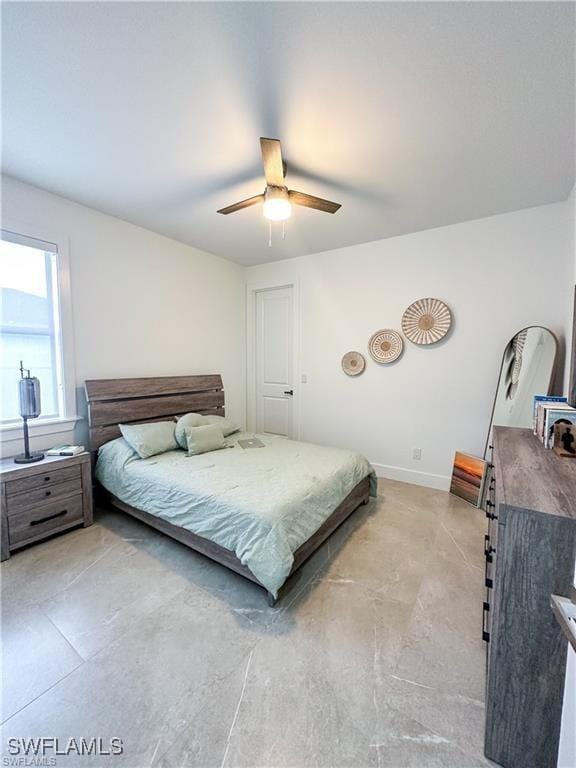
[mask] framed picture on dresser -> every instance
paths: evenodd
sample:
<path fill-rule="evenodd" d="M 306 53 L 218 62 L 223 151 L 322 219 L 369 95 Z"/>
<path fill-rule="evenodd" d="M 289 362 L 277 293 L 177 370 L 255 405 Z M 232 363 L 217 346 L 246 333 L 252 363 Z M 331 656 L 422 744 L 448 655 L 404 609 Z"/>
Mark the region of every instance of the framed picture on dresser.
<path fill-rule="evenodd" d="M 481 505 L 488 466 L 488 462 L 482 459 L 457 451 L 455 455 L 452 475 L 450 487 L 450 493 L 456 495 L 477 507 Z"/>

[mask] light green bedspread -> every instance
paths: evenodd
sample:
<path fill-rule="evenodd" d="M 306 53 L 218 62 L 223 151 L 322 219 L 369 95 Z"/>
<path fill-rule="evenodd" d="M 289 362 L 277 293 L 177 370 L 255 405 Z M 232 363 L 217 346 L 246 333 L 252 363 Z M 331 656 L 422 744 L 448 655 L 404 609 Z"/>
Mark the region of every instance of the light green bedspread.
<path fill-rule="evenodd" d="M 174 451 L 141 460 L 122 437 L 100 447 L 95 476 L 107 490 L 126 503 L 189 530 L 234 552 L 239 559 L 275 597 L 289 574 L 293 563 L 293 554 L 322 524 L 358 483 L 369 475 L 371 479 L 371 495 L 376 496 L 376 476 L 368 461 L 357 453 L 265 435 L 258 435 L 265 448 L 242 449 L 236 441 L 253 435 L 238 433 L 226 439 L 234 447 L 190 457 L 183 451 Z"/>

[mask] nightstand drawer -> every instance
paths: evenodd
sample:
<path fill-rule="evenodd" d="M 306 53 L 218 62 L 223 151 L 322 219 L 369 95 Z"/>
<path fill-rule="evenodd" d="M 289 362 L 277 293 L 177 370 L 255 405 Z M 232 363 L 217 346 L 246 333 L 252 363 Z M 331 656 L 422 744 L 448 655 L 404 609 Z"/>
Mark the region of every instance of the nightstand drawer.
<path fill-rule="evenodd" d="M 77 478 L 63 482 L 54 483 L 50 482 L 39 488 L 7 496 L 6 503 L 6 507 L 7 515 L 9 516 L 26 511 L 32 507 L 48 502 L 81 493 L 82 489 L 82 482 L 79 475 Z M 54 475 L 54 478 L 60 477 L 60 472 Z"/>
<path fill-rule="evenodd" d="M 6 484 L 6 493 L 7 497 L 20 493 L 32 491 L 39 488 L 52 486 L 55 484 L 70 480 L 81 478 L 81 466 L 77 464 L 69 467 L 47 468 L 45 472 L 39 473 L 20 479 L 9 480 Z"/>
<path fill-rule="evenodd" d="M 11 546 L 15 546 L 66 527 L 83 520 L 83 505 L 81 493 L 63 499 L 37 505 L 22 512 L 8 517 L 8 527 Z"/>

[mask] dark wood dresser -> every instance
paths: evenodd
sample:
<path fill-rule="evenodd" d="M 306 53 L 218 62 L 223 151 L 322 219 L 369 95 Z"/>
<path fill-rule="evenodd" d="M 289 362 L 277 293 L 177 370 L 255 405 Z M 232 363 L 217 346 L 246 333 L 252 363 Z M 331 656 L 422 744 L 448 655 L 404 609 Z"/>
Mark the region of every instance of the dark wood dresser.
<path fill-rule="evenodd" d="M 554 617 L 550 603 L 552 594 L 567 596 L 571 593 L 576 563 L 576 459 L 564 459 L 544 449 L 529 429 L 494 427 L 492 463 L 486 503 L 488 530 L 485 538 L 486 584 L 483 636 L 487 643 L 487 675 L 485 755 L 506 768 L 556 768 L 566 667 L 567 641 Z"/>
<path fill-rule="evenodd" d="M 1 561 L 9 558 L 12 551 L 36 542 L 54 534 L 79 525 L 88 526 L 92 524 L 92 491 L 90 453 L 83 453 L 73 457 L 46 457 L 41 461 L 31 464 L 17 464 L 9 458 L 0 460 L 0 484 L 2 513 L 1 526 Z"/>

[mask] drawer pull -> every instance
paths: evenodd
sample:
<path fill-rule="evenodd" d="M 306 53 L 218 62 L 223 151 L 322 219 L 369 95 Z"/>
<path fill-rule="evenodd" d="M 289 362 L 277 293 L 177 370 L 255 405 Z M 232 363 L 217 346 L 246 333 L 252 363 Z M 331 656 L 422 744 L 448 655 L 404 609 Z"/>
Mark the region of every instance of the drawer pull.
<path fill-rule="evenodd" d="M 492 553 L 496 552 L 496 549 L 490 545 L 489 541 L 490 541 L 488 534 L 486 534 L 485 537 L 484 555 L 488 562 L 492 562 L 492 556 L 491 558 Z"/>
<path fill-rule="evenodd" d="M 490 609 L 490 604 L 487 602 L 483 602 L 483 610 L 482 633 L 482 640 L 487 643 L 490 642 L 490 633 L 486 629 L 485 618 Z"/>
<path fill-rule="evenodd" d="M 51 476 L 45 476 L 44 479 L 45 482 L 49 482 L 51 478 L 49 477 Z"/>
<path fill-rule="evenodd" d="M 50 496 L 52 492 L 49 490 L 48 489 L 45 493 L 46 496 Z"/>
<path fill-rule="evenodd" d="M 59 517 L 66 515 L 68 510 L 66 509 L 56 513 L 30 522 L 29 525 L 32 526 L 38 525 Z"/>
<path fill-rule="evenodd" d="M 491 556 L 487 556 L 486 558 L 485 567 L 485 584 L 486 588 L 491 589 L 493 588 L 493 582 L 492 578 L 489 577 L 488 573 L 489 567 L 488 569 L 488 564 L 492 562 L 492 560 Z"/>

